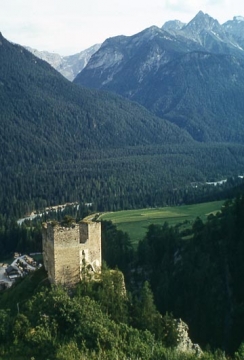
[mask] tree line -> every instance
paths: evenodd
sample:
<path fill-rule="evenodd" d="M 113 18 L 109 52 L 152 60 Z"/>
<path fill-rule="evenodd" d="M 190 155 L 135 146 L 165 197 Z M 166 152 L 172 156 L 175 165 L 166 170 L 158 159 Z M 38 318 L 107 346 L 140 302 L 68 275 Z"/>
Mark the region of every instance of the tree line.
<path fill-rule="evenodd" d="M 181 228 L 177 226 L 171 227 L 166 223 L 159 225 L 151 224 L 148 228 L 145 238 L 140 241 L 137 248 L 133 247 L 128 234 L 118 230 L 115 225 L 110 222 L 102 222 L 102 258 L 110 269 L 118 269 L 124 273 L 126 287 L 134 300 L 118 304 L 108 290 L 97 289 L 95 285 L 83 284 L 79 290 L 84 296 L 88 295 L 96 301 L 103 292 L 104 299 L 104 312 L 114 312 L 114 316 L 132 326 L 138 326 L 139 320 L 131 320 L 137 310 L 130 306 L 141 300 L 142 296 L 141 291 L 145 284 L 151 289 L 157 311 L 164 317 L 168 313 L 177 318 L 181 318 L 189 325 L 191 338 L 203 348 L 219 349 L 233 355 L 244 341 L 243 334 L 244 313 L 243 306 L 244 296 L 242 282 L 244 271 L 243 263 L 244 249 L 243 241 L 244 237 L 244 195 L 239 195 L 233 200 L 227 201 L 221 211 L 214 215 L 210 214 L 205 224 L 198 217 L 192 226 L 181 232 Z M 41 229 L 39 219 L 34 223 L 26 223 L 20 226 L 1 217 L 1 252 L 6 255 L 11 251 L 24 251 L 41 249 Z M 89 213 L 89 209 L 72 207 L 66 210 L 78 221 Z M 163 332 L 155 324 L 151 325 L 155 335 Z M 57 212 L 53 218 L 61 220 L 65 213 Z M 110 310 L 106 309 L 108 301 L 107 295 L 113 304 Z"/>

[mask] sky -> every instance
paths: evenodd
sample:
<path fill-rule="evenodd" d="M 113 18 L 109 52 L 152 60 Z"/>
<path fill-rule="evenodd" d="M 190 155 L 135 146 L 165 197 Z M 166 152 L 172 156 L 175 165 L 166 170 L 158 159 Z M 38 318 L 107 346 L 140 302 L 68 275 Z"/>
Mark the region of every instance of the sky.
<path fill-rule="evenodd" d="M 161 27 L 168 20 L 178 20 L 187 23 L 201 10 L 216 19 L 222 24 L 237 15 L 244 16 L 244 2 L 240 0 L 125 0 L 121 1 L 116 0 L 0 0 L 0 30 L 5 38 L 10 41 L 25 46 L 29 46 L 40 51 L 47 51 L 57 53 L 64 56 L 75 54 L 95 44 L 103 42 L 106 38 L 121 35 L 133 35 L 153 25 Z"/>

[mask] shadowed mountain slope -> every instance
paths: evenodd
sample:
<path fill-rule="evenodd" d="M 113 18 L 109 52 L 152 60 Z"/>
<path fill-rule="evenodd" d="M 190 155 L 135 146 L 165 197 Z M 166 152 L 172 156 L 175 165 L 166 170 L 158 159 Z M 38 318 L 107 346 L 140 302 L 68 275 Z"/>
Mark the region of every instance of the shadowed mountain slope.
<path fill-rule="evenodd" d="M 69 80 L 72 81 L 83 68 L 85 67 L 93 53 L 95 53 L 99 48 L 101 44 L 95 44 L 95 45 L 76 54 L 71 55 L 67 56 L 62 56 L 56 53 L 51 53 L 47 51 L 39 51 L 29 47 L 25 48 L 32 53 L 37 57 L 47 62 L 65 77 Z"/>
<path fill-rule="evenodd" d="M 187 131 L 197 141 L 232 142 L 243 143 L 244 139 L 243 99 L 244 87 L 244 52 L 236 34 L 241 31 L 243 20 L 235 19 L 231 22 L 221 25 L 214 19 L 200 11 L 188 24 L 183 24 L 177 21 L 167 23 L 160 29 L 154 26 L 130 37 L 116 37 L 106 40 L 101 47 L 91 58 L 87 66 L 75 79 L 75 83 L 92 88 L 106 89 L 138 102 L 160 117 L 166 118 Z"/>
<path fill-rule="evenodd" d="M 170 123 L 152 115 L 143 107 L 112 94 L 83 89 L 71 83 L 65 79 L 49 65 L 45 62 L 37 58 L 20 46 L 11 44 L 1 36 L 0 55 L 0 93 L 1 99 L 0 106 L 2 131 L 0 137 L 0 154 L 9 154 L 13 162 L 16 156 L 23 156 L 23 160 L 43 157 L 58 158 L 80 152 L 85 149 L 97 149 L 140 145 L 153 144 L 175 143 L 191 141 L 189 136 Z"/>
<path fill-rule="evenodd" d="M 212 144 L 199 144 L 184 130 L 168 121 L 153 115 L 142 106 L 114 94 L 82 88 L 65 79 L 47 63 L 37 58 L 22 47 L 10 43 L 1 36 L 0 41 L 0 119 L 1 123 L 0 142 L 0 213 L 18 217 L 37 209 L 42 209 L 47 206 L 76 201 L 82 204 L 93 203 L 93 210 L 114 210 L 137 207 L 158 206 L 163 204 L 182 203 L 191 191 L 191 182 L 200 182 L 217 179 L 244 171 L 244 147 L 240 145 Z"/>

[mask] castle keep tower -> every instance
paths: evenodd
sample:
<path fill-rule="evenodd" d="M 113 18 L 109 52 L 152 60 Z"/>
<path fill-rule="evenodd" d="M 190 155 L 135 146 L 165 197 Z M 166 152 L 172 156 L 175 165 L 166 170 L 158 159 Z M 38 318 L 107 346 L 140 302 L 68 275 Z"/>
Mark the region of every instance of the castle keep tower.
<path fill-rule="evenodd" d="M 48 273 L 48 278 L 52 284 L 62 284 L 67 286 L 71 286 L 79 282 L 82 276 L 82 272 L 84 268 L 94 272 L 100 272 L 101 266 L 101 223 L 88 221 L 83 221 L 78 224 L 73 224 L 68 227 L 63 227 L 59 225 L 54 225 L 50 222 L 43 224 L 42 231 L 43 258 L 44 266 Z"/>

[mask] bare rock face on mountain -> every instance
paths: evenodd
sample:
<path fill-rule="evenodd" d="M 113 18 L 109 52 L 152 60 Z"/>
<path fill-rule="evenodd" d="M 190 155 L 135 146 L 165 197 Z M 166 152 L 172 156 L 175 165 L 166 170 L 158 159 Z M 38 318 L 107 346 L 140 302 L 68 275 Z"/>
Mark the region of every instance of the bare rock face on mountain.
<path fill-rule="evenodd" d="M 199 356 L 200 357 L 202 353 L 202 351 L 199 345 L 197 344 L 192 343 L 192 342 L 188 334 L 189 329 L 187 324 L 180 319 L 176 319 L 175 321 L 178 334 L 177 343 L 178 341 L 177 347 L 177 351 L 185 353 L 192 354 L 198 357 Z"/>
<path fill-rule="evenodd" d="M 207 14 L 204 14 L 201 10 L 191 21 L 180 29 L 177 34 L 184 37 L 188 38 L 202 45 L 205 50 L 215 53 L 235 53 L 240 50 L 238 42 L 235 41 L 226 30 L 224 26 L 220 25 L 218 21 Z"/>
<path fill-rule="evenodd" d="M 165 24 L 161 29 L 154 26 L 132 36 L 119 36 L 107 39 L 90 59 L 87 65 L 75 79 L 75 83 L 86 87 L 109 90 L 141 104 L 158 116 L 165 118 L 180 127 L 188 131 L 195 140 L 203 142 L 234 142 L 243 143 L 244 126 L 243 117 L 244 108 L 242 96 L 244 89 L 244 51 L 241 43 L 244 21 L 238 17 L 231 22 L 222 25 L 210 16 L 200 11 L 187 25 L 176 20 Z"/>
<path fill-rule="evenodd" d="M 227 33 L 231 35 L 235 42 L 236 41 L 243 50 L 244 48 L 244 17 L 240 16 L 236 16 L 232 19 L 234 20 L 230 20 L 223 24 L 223 27 Z"/>
<path fill-rule="evenodd" d="M 178 20 L 170 20 L 166 22 L 162 27 L 162 29 L 169 32 L 170 33 L 176 34 L 174 33 L 176 33 L 183 28 L 186 24 Z"/>
<path fill-rule="evenodd" d="M 58 54 L 45 51 L 39 51 L 35 49 L 29 48 L 31 47 L 26 47 L 26 49 L 33 53 L 37 57 L 47 62 L 69 80 L 72 81 L 78 74 L 87 64 L 90 58 L 99 48 L 101 44 L 96 44 L 89 48 L 76 54 L 68 56 L 62 56 Z"/>
<path fill-rule="evenodd" d="M 70 153 L 82 151 L 84 149 L 106 148 L 124 146 L 144 145 L 156 143 L 161 144 L 165 141 L 169 143 L 189 142 L 191 140 L 188 134 L 169 122 L 154 116 L 143 107 L 115 95 L 79 87 L 68 81 L 64 78 L 46 62 L 38 58 L 21 46 L 12 44 L 0 35 L 0 96 L 2 100 L 0 104 L 1 123 L 3 130 L 0 135 L 0 153 L 21 155 L 22 151 L 33 154 L 44 155 L 44 149 L 52 157 L 61 157 Z M 8 156 L 3 156 L 0 162 L 6 160 Z M 14 145 L 15 152 L 11 151 Z"/>

